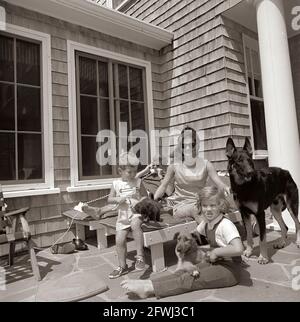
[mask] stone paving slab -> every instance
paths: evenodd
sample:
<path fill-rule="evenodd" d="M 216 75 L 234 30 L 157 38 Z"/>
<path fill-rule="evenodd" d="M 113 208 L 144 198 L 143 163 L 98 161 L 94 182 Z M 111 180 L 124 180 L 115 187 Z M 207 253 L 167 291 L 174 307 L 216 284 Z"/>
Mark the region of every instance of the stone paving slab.
<path fill-rule="evenodd" d="M 289 235 L 287 247 L 280 250 L 273 250 L 272 245 L 280 236 L 279 232 L 270 231 L 267 236 L 269 253 L 273 262 L 266 265 L 257 264 L 258 247 L 255 250 L 255 256 L 245 260 L 245 266 L 242 272 L 240 285 L 229 288 L 213 290 L 201 290 L 158 300 L 154 298 L 145 299 L 129 298 L 119 284 L 124 278 L 137 279 L 148 279 L 152 274 L 150 252 L 145 252 L 147 266 L 144 272 L 131 271 L 128 275 L 112 280 L 108 278 L 108 274 L 117 266 L 117 258 L 114 245 L 102 250 L 98 250 L 94 240 L 89 246 L 89 250 L 67 255 L 53 255 L 49 251 L 41 252 L 37 254 L 43 281 L 59 278 L 73 271 L 80 270 L 99 269 L 104 282 L 108 285 L 109 289 L 105 292 L 85 300 L 89 302 L 151 302 L 155 301 L 160 302 L 197 302 L 226 301 L 300 301 L 300 291 L 292 290 L 292 279 L 295 275 L 294 269 L 298 265 L 300 274 L 300 249 L 296 248 L 293 234 Z M 7 275 L 9 282 L 5 291 L 0 291 L 0 301 L 34 301 L 36 290 L 38 284 L 33 277 L 28 255 L 17 257 L 15 265 L 11 268 L 6 268 Z M 174 251 L 175 242 L 168 242 L 164 246 L 166 264 L 171 271 L 175 269 L 177 260 Z M 128 266 L 134 266 L 135 246 L 134 241 L 129 241 L 128 246 Z M 258 239 L 255 237 L 255 245 L 258 246 Z"/>

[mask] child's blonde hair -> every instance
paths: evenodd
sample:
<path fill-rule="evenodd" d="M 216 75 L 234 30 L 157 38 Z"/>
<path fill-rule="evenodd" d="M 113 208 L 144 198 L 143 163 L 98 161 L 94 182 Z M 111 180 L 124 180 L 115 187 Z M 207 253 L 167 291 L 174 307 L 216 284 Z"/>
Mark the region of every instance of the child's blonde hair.
<path fill-rule="evenodd" d="M 218 207 L 221 213 L 226 213 L 230 210 L 230 205 L 228 201 L 227 201 L 223 191 L 219 190 L 216 186 L 208 186 L 204 188 L 203 188 L 198 195 L 198 199 L 197 206 L 200 211 L 202 209 L 201 205 L 204 200 L 209 200 L 213 198 L 217 201 Z"/>
<path fill-rule="evenodd" d="M 139 160 L 136 155 L 132 152 L 125 152 L 121 154 L 119 158 L 119 166 L 122 170 L 123 169 L 129 166 L 130 167 L 137 167 L 139 164 Z"/>

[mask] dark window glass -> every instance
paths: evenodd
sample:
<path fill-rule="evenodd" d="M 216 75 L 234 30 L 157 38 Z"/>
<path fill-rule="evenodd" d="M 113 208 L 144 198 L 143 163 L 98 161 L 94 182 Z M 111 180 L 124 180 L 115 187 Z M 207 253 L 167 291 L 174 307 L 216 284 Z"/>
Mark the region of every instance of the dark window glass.
<path fill-rule="evenodd" d="M 109 96 L 108 91 L 108 67 L 107 63 L 102 62 L 98 62 L 99 78 L 99 93 L 101 97 L 107 97 Z"/>
<path fill-rule="evenodd" d="M 120 101 L 120 122 L 123 122 L 127 123 L 127 132 L 129 135 L 130 129 L 130 120 L 129 109 L 128 102 L 126 101 Z"/>
<path fill-rule="evenodd" d="M 255 150 L 267 150 L 267 145 L 266 130 L 265 121 L 264 106 L 263 102 L 262 102 L 255 100 L 251 100 L 251 108 L 252 124 L 253 128 L 254 144 Z"/>
<path fill-rule="evenodd" d="M 119 86 L 119 94 L 120 98 L 128 99 L 128 84 L 127 71 L 127 67 L 123 65 L 118 65 Z"/>
<path fill-rule="evenodd" d="M 143 70 L 131 67 L 129 68 L 130 82 L 130 94 L 131 100 L 142 101 L 143 101 L 144 97 L 143 96 L 143 78 L 142 71 Z"/>
<path fill-rule="evenodd" d="M 16 46 L 17 50 L 17 81 L 18 83 L 34 85 L 40 85 L 40 45 L 21 40 L 17 40 Z"/>
<path fill-rule="evenodd" d="M 254 79 L 255 92 L 255 96 L 257 97 L 261 97 L 261 98 L 263 97 L 262 90 L 262 84 L 260 80 L 256 79 Z"/>
<path fill-rule="evenodd" d="M 41 134 L 18 134 L 18 164 L 19 172 L 18 170 L 20 180 L 37 179 L 41 178 L 43 176 L 42 157 L 42 149 Z"/>
<path fill-rule="evenodd" d="M 15 117 L 14 104 L 15 106 L 14 97 L 14 87 L 13 85 L 0 83 L 0 130 L 14 130 L 15 128 Z"/>
<path fill-rule="evenodd" d="M 144 104 L 142 103 L 133 103 L 132 101 L 131 106 L 131 110 L 132 126 L 132 130 L 138 129 L 143 130 L 145 130 L 145 119 Z"/>
<path fill-rule="evenodd" d="M 18 86 L 17 91 L 17 99 L 18 131 L 41 131 L 41 104 L 40 89 L 31 87 L 22 86 Z"/>
<path fill-rule="evenodd" d="M 253 95 L 252 82 L 252 80 L 249 76 L 248 78 L 249 92 L 251 96 Z"/>
<path fill-rule="evenodd" d="M 41 87 L 41 44 L 23 40 L 16 37 L 6 37 L 1 35 L 0 38 L 0 170 L 0 181 L 11 181 L 13 185 L 20 181 L 42 179 L 44 176 L 43 161 L 42 118 Z M 10 131 L 10 133 L 5 133 L 5 131 Z"/>
<path fill-rule="evenodd" d="M 112 129 L 116 131 L 118 136 L 117 141 L 117 151 L 107 151 L 104 157 L 108 158 L 112 155 L 118 155 L 119 137 L 124 135 L 122 145 L 124 151 L 129 150 L 132 144 L 128 142 L 128 135 L 132 129 L 145 129 L 145 102 L 143 70 L 115 62 L 110 61 L 106 62 L 97 58 L 85 57 L 83 53 L 78 53 L 79 71 L 77 74 L 79 91 L 78 96 L 80 112 L 79 118 L 81 121 L 78 134 L 81 140 L 81 146 L 79 168 L 80 175 L 82 179 L 87 179 L 86 177 L 116 176 L 116 168 L 109 165 L 98 165 L 96 158 L 99 145 L 106 142 L 96 143 L 96 135 L 100 130 L 111 129 L 111 120 L 115 122 Z M 127 133 L 120 133 L 118 121 L 125 123 Z M 111 116 L 110 104 L 110 100 L 114 100 L 114 108 Z M 109 73 L 109 67 L 112 63 L 112 73 Z"/>
<path fill-rule="evenodd" d="M 95 137 L 83 137 L 81 138 L 82 156 L 82 175 L 85 176 L 98 176 L 99 174 L 99 166 L 97 163 L 96 158 L 96 154 L 98 146 Z"/>
<path fill-rule="evenodd" d="M 82 94 L 97 95 L 97 85 L 96 66 L 96 62 L 95 60 L 84 57 L 79 57 L 79 66 L 80 88 L 80 93 Z"/>
<path fill-rule="evenodd" d="M 14 67 L 13 56 L 14 58 L 13 51 L 13 45 L 14 41 L 13 38 L 11 38 L 0 35 L 0 81 L 8 81 L 13 82 L 14 80 Z"/>
<path fill-rule="evenodd" d="M 97 98 L 95 97 L 91 97 L 81 96 L 80 99 L 81 131 L 82 134 L 92 134 L 96 135 L 98 131 L 97 112 Z"/>
<path fill-rule="evenodd" d="M 109 104 L 109 100 L 107 99 L 101 99 L 100 102 L 100 129 L 110 129 L 110 115 Z"/>
<path fill-rule="evenodd" d="M 0 175 L 0 180 L 6 181 L 11 180 L 15 180 L 16 178 L 16 171 L 15 154 L 15 134 L 11 133 L 0 133 L 0 170 L 1 168 Z"/>

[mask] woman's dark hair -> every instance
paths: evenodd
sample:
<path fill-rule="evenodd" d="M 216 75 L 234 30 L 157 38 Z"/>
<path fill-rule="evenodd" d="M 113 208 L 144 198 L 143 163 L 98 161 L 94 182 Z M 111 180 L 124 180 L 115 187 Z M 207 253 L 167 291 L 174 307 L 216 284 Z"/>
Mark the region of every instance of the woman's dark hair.
<path fill-rule="evenodd" d="M 188 136 L 190 134 L 192 135 L 193 145 L 193 147 L 196 146 L 199 140 L 198 137 L 196 130 L 188 126 L 186 126 L 181 132 L 180 136 L 181 136 L 182 149 L 184 146 L 184 139 L 187 132 Z"/>
<path fill-rule="evenodd" d="M 199 137 L 196 130 L 193 128 L 189 126 L 185 126 L 187 127 L 183 128 L 179 135 L 178 142 L 177 146 L 174 151 L 174 162 L 179 161 L 179 160 L 182 161 L 184 160 L 184 152 L 183 154 L 184 146 L 184 140 L 187 136 L 191 136 L 192 138 L 192 147 L 194 148 L 198 146 L 199 144 Z"/>

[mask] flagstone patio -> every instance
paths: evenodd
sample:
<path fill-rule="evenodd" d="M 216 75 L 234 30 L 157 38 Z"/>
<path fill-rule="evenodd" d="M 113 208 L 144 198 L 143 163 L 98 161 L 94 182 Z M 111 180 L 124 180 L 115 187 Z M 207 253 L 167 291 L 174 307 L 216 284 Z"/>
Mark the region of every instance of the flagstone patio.
<path fill-rule="evenodd" d="M 300 281 L 295 274 L 300 274 L 300 249 L 296 248 L 293 234 L 289 235 L 288 244 L 284 249 L 278 250 L 273 249 L 271 244 L 280 237 L 279 232 L 269 231 L 267 235 L 272 262 L 266 265 L 257 264 L 257 256 L 244 260 L 245 266 L 240 284 L 230 288 L 196 291 L 159 300 L 152 298 L 142 300 L 128 297 L 120 286 L 120 282 L 125 278 L 137 278 L 146 279 L 153 274 L 149 264 L 144 272 L 131 272 L 126 276 L 113 280 L 108 279 L 108 275 L 117 264 L 113 235 L 109 240 L 109 248 L 99 251 L 95 246 L 95 240 L 88 240 L 89 250 L 67 255 L 53 255 L 48 251 L 44 251 L 37 254 L 41 272 L 43 278 L 41 282 L 36 282 L 31 271 L 29 260 L 27 255 L 18 256 L 15 265 L 11 268 L 5 268 L 6 274 L 6 284 L 4 288 L 0 286 L 0 301 L 37 301 L 37 295 L 44 283 L 60 278 L 64 278 L 78 271 L 84 272 L 97 271 L 98 275 L 108 286 L 108 290 L 102 293 L 83 300 L 91 302 L 113 302 L 146 301 L 190 302 L 223 301 L 227 302 L 236 301 L 300 301 Z M 176 265 L 176 259 L 174 251 L 174 242 L 165 243 L 166 264 L 171 271 Z M 134 241 L 128 243 L 129 266 L 134 264 Z M 147 250 L 146 254 L 147 264 L 151 263 L 150 254 Z M 3 259 L 0 259 L 0 265 L 3 264 Z M 255 256 L 259 249 L 255 248 Z M 255 241 L 257 246 L 257 237 Z"/>

